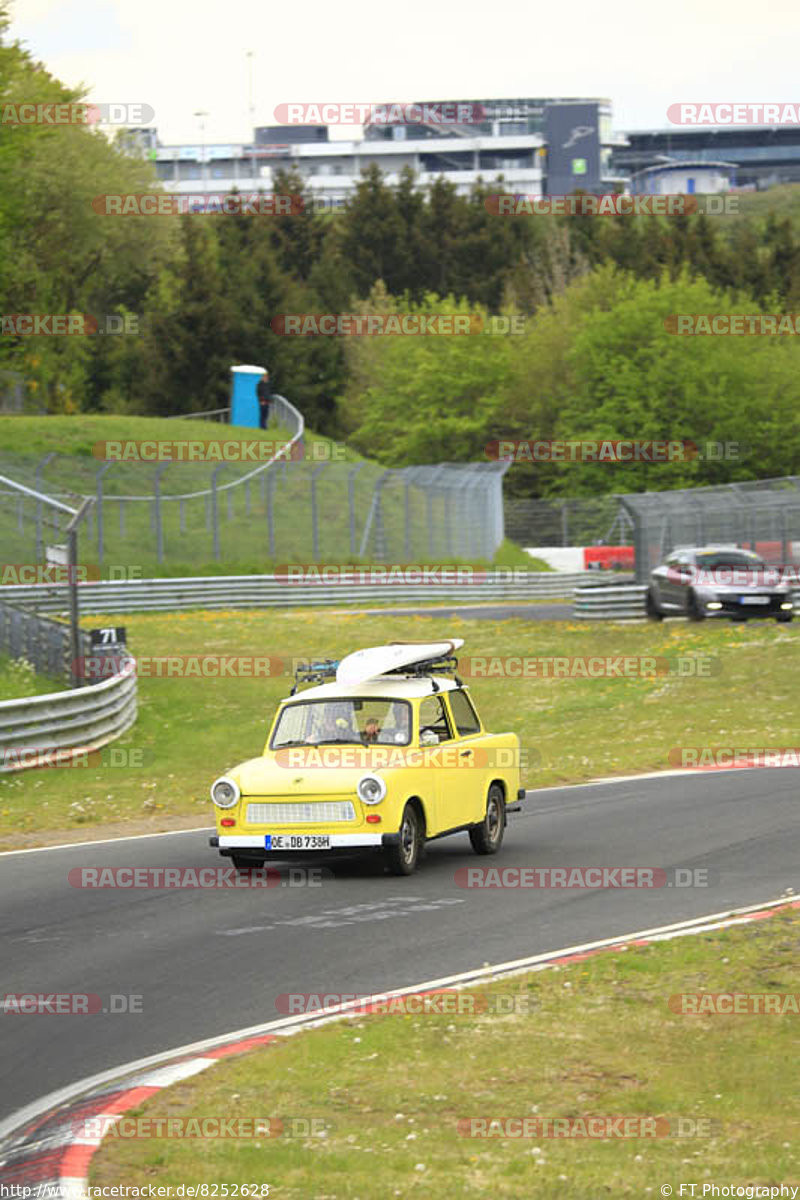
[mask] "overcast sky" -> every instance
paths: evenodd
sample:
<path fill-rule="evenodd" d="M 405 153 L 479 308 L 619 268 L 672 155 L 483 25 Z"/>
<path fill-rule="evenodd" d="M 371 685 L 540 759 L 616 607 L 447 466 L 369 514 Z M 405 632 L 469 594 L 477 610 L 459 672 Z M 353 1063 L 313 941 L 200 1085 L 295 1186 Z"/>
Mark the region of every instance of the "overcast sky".
<path fill-rule="evenodd" d="M 616 131 L 667 126 L 666 108 L 675 101 L 800 101 L 797 66 L 800 7 L 795 0 L 673 0 L 659 5 L 623 0 L 603 5 L 593 0 L 510 0 L 499 4 L 475 0 L 337 4 L 327 0 L 290 0 L 286 3 L 226 3 L 222 0 L 11 0 L 12 34 L 62 82 L 86 86 L 88 98 L 98 103 L 137 102 L 151 105 L 162 143 L 199 141 L 198 110 L 207 110 L 206 142 L 249 142 L 253 125 L 272 124 L 275 105 L 293 101 L 363 102 L 516 97 L 609 97 Z M 249 118 L 248 51 L 252 52 L 254 122 Z M 333 136 L 354 136 L 354 130 L 341 128 Z"/>

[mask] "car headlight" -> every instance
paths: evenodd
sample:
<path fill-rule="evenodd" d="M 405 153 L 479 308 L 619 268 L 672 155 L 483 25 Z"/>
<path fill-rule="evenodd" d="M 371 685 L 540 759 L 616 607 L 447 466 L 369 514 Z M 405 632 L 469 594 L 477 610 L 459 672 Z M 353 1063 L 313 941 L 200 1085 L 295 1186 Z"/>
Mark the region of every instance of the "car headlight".
<path fill-rule="evenodd" d="M 226 809 L 233 807 L 240 799 L 241 793 L 237 784 L 229 778 L 223 776 L 214 783 L 211 788 L 211 797 L 214 804 L 221 808 Z"/>
<path fill-rule="evenodd" d="M 379 803 L 386 795 L 387 789 L 385 781 L 380 777 L 376 775 L 365 775 L 359 781 L 357 785 L 357 792 L 361 800 L 366 804 L 370 805 Z"/>

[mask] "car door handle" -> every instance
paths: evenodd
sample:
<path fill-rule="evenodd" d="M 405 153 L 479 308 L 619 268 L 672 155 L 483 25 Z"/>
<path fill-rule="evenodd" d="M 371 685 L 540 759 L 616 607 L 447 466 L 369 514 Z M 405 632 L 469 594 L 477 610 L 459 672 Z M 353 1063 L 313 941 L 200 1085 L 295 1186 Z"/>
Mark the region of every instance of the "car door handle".
<path fill-rule="evenodd" d="M 472 754 L 472 749 L 468 749 L 461 752 L 460 757 L 464 757 L 471 756 Z"/>

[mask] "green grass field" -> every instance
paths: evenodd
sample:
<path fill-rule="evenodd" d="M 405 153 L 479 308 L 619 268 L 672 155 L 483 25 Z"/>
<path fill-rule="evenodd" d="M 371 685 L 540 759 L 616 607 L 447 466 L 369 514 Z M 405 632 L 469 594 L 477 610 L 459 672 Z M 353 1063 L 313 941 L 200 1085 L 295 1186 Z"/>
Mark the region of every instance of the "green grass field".
<path fill-rule="evenodd" d="M 11 659 L 4 655 L 0 655 L 0 701 L 25 698 L 63 690 L 69 685 L 64 677 L 54 677 L 35 673 L 33 665 L 25 659 Z"/>
<path fill-rule="evenodd" d="M 484 657 L 486 674 L 468 681 L 488 729 L 517 732 L 530 765 L 523 772 L 526 786 L 535 787 L 670 767 L 669 750 L 684 746 L 789 747 L 796 744 L 794 689 L 800 655 L 798 625 L 705 623 L 617 625 L 560 622 L 466 621 L 449 618 L 364 616 L 315 610 L 126 615 L 129 647 L 134 654 L 152 656 L 220 654 L 290 659 L 313 656 L 337 658 L 361 646 L 396 640 L 430 640 L 458 634 L 467 640 L 460 655 Z M 27 771 L 0 778 L 0 849 L 59 840 L 76 828 L 147 822 L 147 829 L 169 829 L 194 818 L 199 826 L 212 821 L 208 787 L 230 765 L 260 753 L 277 700 L 289 693 L 288 677 L 211 679 L 140 677 L 140 710 L 136 725 L 114 747 L 142 753 L 130 766 L 113 766 L 107 753 L 108 766 Z M 496 674 L 501 657 L 611 655 L 663 655 L 676 670 L 679 658 L 689 666 L 699 655 L 709 675 L 667 673 L 644 678 L 511 678 Z M 85 625 L 117 624 L 117 618 L 94 616 Z"/>
<path fill-rule="evenodd" d="M 158 563 L 154 494 L 156 463 L 118 461 L 103 475 L 103 557 L 100 563 L 97 513 L 93 510 L 80 532 L 80 562 L 100 568 L 107 577 L 113 568 L 132 567 L 144 578 L 154 574 L 259 573 L 284 562 L 374 562 L 378 543 L 372 497 L 385 468 L 309 431 L 303 460 L 280 464 L 250 480 L 218 492 L 219 557 L 214 550 L 212 496 L 191 494 L 210 490 L 216 462 L 173 462 L 160 477 L 163 562 Z M 92 452 L 106 442 L 239 440 L 270 444 L 266 458 L 289 438 L 283 429 L 253 430 L 190 420 L 74 414 L 48 417 L 0 417 L 0 472 L 32 488 L 36 482 L 36 467 L 47 453 L 57 456 L 42 467 L 39 479 L 44 490 L 72 504 L 77 494 L 96 496 L 98 472 L 105 460 Z M 481 561 L 479 547 L 453 501 L 438 490 L 429 504 L 423 491 L 411 483 L 407 489 L 393 477 L 384 489 L 382 511 L 384 557 L 391 562 L 434 563 Z M 0 488 L 0 537 L 5 563 L 33 562 L 35 547 L 36 502 L 6 495 Z M 227 463 L 216 478 L 220 490 L 254 469 L 258 462 Z M 315 555 L 312 513 L 312 475 L 315 479 L 319 537 Z M 63 543 L 63 517 L 58 527 L 45 528 L 45 543 Z M 350 498 L 352 475 L 352 530 Z"/>
<path fill-rule="evenodd" d="M 90 1166 L 90 1184 L 220 1185 L 225 1181 L 271 1184 L 269 1194 L 292 1200 L 380 1200 L 395 1196 L 587 1200 L 606 1196 L 693 1195 L 679 1185 L 709 1186 L 798 1184 L 800 1101 L 796 1084 L 797 1014 L 687 1016 L 671 998 L 687 992 L 799 993 L 800 915 L 795 909 L 745 927 L 601 955 L 576 964 L 510 978 L 479 992 L 503 995 L 512 1012 L 471 1015 L 390 1015 L 361 1017 L 311 1030 L 217 1065 L 186 1082 L 170 1087 L 126 1116 L 148 1118 L 273 1120 L 283 1120 L 283 1131 L 270 1138 L 107 1138 Z M 660 1136 L 552 1137 L 553 1117 L 575 1123 L 560 1129 L 580 1130 L 590 1118 L 630 1118 L 629 1133 L 657 1129 Z M 315 1119 L 312 1136 L 286 1136 L 305 1120 Z M 539 1126 L 502 1126 L 513 1118 L 539 1119 Z M 492 1137 L 464 1136 L 475 1129 L 494 1130 Z M 502 1136 L 513 1129 L 526 1131 L 523 1137 Z M 471 1118 L 495 1123 L 475 1126 Z"/>

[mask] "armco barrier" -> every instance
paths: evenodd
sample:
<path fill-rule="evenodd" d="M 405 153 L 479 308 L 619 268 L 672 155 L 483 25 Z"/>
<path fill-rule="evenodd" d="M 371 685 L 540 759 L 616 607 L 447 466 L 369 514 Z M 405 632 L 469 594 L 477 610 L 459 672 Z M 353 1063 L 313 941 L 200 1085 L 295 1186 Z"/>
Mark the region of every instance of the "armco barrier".
<path fill-rule="evenodd" d="M 646 614 L 645 605 L 646 585 L 622 584 L 614 586 L 579 587 L 574 590 L 573 601 L 573 617 L 585 620 L 607 620 L 644 618 Z"/>
<path fill-rule="evenodd" d="M 573 617 L 585 620 L 612 620 L 646 618 L 645 598 L 648 589 L 646 585 L 638 584 L 621 584 L 615 586 L 579 587 L 574 590 L 573 599 Z M 800 611 L 800 590 L 794 590 L 791 595 L 796 611 Z"/>
<path fill-rule="evenodd" d="M 81 613 L 112 613 L 146 611 L 175 611 L 191 609 L 239 609 L 336 605 L 371 605 L 388 602 L 410 603 L 425 606 L 436 602 L 456 601 L 460 603 L 531 602 L 540 599 L 569 599 L 576 585 L 596 576 L 595 572 L 565 574 L 495 569 L 487 572 L 484 581 L 469 583 L 380 583 L 352 584 L 282 582 L 274 575 L 223 576 L 87 582 L 78 585 Z M 42 611 L 58 612 L 64 609 L 63 588 L 41 585 L 10 586 L 1 590 L 14 604 Z"/>
<path fill-rule="evenodd" d="M 96 750 L 118 737 L 134 724 L 137 713 L 137 681 L 135 671 L 123 668 L 121 672 L 99 683 L 77 689 L 22 699 L 0 701 L 0 773 L 37 765 L 37 756 L 52 750 Z"/>

